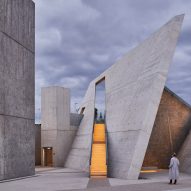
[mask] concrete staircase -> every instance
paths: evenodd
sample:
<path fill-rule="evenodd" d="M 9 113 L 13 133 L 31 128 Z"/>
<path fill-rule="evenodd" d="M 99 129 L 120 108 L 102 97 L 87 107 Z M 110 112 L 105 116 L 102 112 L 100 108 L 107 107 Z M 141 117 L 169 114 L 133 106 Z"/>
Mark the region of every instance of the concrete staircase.
<path fill-rule="evenodd" d="M 91 160 L 90 171 L 90 175 L 91 177 L 96 176 L 107 176 L 107 172 L 106 157 L 106 142 L 105 125 L 103 124 L 96 124 L 94 125 L 93 140 L 92 147 Z"/>

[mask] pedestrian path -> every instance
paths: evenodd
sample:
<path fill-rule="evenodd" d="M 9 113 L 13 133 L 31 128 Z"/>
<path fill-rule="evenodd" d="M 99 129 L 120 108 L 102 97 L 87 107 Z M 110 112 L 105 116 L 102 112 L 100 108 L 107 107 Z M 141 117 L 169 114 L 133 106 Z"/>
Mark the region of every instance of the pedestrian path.
<path fill-rule="evenodd" d="M 109 179 L 102 177 L 95 177 L 97 178 L 93 177 L 95 178 L 90 178 L 88 183 L 87 188 L 95 188 L 98 187 L 96 188 L 101 187 L 110 187 Z"/>
<path fill-rule="evenodd" d="M 162 171 L 155 173 L 146 173 L 141 174 L 141 179 L 137 180 L 124 180 L 113 178 L 100 178 L 93 179 L 89 178 L 88 173 L 64 168 L 38 168 L 35 176 L 22 179 L 19 179 L 7 182 L 0 182 L 0 191 L 61 191 L 111 191 L 109 190 L 116 191 L 191 191 L 191 175 L 181 174 L 180 180 L 179 180 L 177 185 L 168 185 L 168 171 Z"/>
<path fill-rule="evenodd" d="M 182 189 L 177 189 L 173 190 L 174 191 L 191 191 L 191 188 L 186 188 Z M 168 191 L 172 191 L 172 190 L 165 190 Z"/>

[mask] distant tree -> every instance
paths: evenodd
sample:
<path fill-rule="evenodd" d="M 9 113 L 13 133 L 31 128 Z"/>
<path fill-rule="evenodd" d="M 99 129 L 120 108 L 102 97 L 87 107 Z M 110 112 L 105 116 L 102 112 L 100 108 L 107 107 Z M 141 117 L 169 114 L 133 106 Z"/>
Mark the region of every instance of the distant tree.
<path fill-rule="evenodd" d="M 100 112 L 99 120 L 102 121 L 103 117 L 102 116 L 102 112 Z"/>
<path fill-rule="evenodd" d="M 103 124 L 105 120 L 104 120 L 102 112 L 100 112 L 99 116 L 99 120 L 98 118 L 97 122 L 102 124 L 102 122 Z"/>

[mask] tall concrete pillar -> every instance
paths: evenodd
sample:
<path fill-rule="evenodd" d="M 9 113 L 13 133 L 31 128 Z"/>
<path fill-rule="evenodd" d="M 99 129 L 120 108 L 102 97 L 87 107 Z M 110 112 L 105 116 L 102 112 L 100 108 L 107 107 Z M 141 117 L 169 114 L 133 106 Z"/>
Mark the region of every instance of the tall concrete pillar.
<path fill-rule="evenodd" d="M 74 131 L 70 125 L 70 93 L 68 89 L 61 87 L 46 87 L 42 88 L 41 95 L 42 99 L 41 103 L 42 117 L 42 130 L 41 134 L 42 156 L 42 165 L 50 165 L 52 160 L 52 166 L 59 167 L 64 166 L 65 160 L 75 135 L 76 129 Z M 53 152 L 49 152 L 48 157 L 46 153 L 46 149 L 49 149 Z M 48 160 L 48 164 L 46 164 L 47 162 Z"/>
<path fill-rule="evenodd" d="M 34 174 L 35 156 L 35 151 L 34 147 L 35 143 L 34 134 L 34 75 L 35 35 L 35 4 L 30 0 L 0 0 L 0 180 L 13 178 L 32 175 Z"/>

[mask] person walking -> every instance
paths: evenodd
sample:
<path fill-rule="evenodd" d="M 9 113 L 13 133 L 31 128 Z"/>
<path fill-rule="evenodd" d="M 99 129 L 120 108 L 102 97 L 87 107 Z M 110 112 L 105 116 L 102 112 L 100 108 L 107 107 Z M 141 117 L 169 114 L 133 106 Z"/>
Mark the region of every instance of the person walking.
<path fill-rule="evenodd" d="M 176 154 L 175 152 L 172 156 L 171 161 L 170 159 L 169 172 L 169 177 L 170 181 L 169 184 L 172 184 L 173 179 L 174 180 L 174 184 L 178 183 L 177 182 L 177 180 L 179 176 L 179 163 L 180 165 L 178 158 L 177 159 Z"/>

